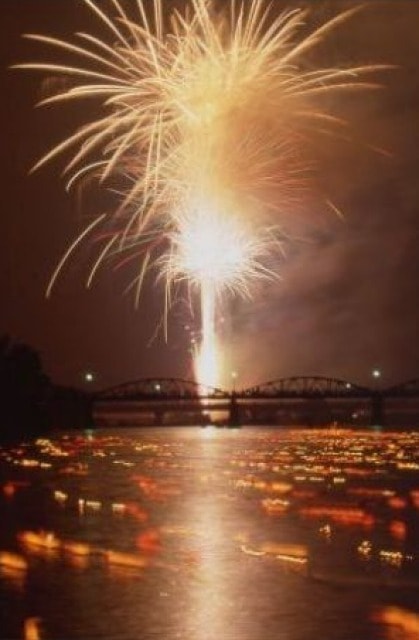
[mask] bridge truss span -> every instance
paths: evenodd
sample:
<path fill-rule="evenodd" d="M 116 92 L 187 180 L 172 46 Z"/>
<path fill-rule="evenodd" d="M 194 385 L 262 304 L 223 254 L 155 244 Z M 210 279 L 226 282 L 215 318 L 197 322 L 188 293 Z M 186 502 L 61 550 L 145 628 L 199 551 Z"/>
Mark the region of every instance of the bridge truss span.
<path fill-rule="evenodd" d="M 244 397 L 265 399 L 274 398 L 370 398 L 373 392 L 369 389 L 340 379 L 317 376 L 301 376 L 299 377 L 293 377 L 283 378 L 269 382 L 246 389 L 243 393 Z"/>
<path fill-rule="evenodd" d="M 220 389 L 199 384 L 193 381 L 175 378 L 145 378 L 138 380 L 124 383 L 107 389 L 98 393 L 95 397 L 99 400 L 123 400 L 127 401 L 144 400 L 197 399 L 224 399 L 229 397 L 228 393 Z"/>
<path fill-rule="evenodd" d="M 383 394 L 387 397 L 402 398 L 409 398 L 407 397 L 418 398 L 419 396 L 419 379 L 412 379 L 384 390 Z"/>

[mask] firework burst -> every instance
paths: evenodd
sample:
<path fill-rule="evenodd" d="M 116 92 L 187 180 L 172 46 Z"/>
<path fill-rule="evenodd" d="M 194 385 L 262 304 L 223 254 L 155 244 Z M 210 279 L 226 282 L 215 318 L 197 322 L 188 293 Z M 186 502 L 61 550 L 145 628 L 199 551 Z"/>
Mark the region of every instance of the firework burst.
<path fill-rule="evenodd" d="M 122 195 L 116 211 L 92 221 L 64 255 L 50 281 L 48 295 L 62 267 L 80 241 L 94 231 L 104 240 L 86 281 L 89 287 L 104 260 L 117 255 L 121 261 L 136 260 L 139 267 L 128 289 L 135 289 L 137 301 L 145 275 L 154 268 L 165 283 L 167 308 L 173 298 L 173 291 L 184 283 L 201 297 L 202 344 L 197 359 L 197 380 L 211 385 L 218 381 L 215 327 L 216 301 L 225 292 L 249 297 L 253 280 L 274 277 L 270 260 L 278 250 L 281 214 L 294 210 L 308 185 L 310 164 L 303 150 L 316 129 L 331 132 L 344 123 L 322 106 L 324 94 L 378 86 L 364 78 L 379 66 L 309 69 L 304 63 L 306 54 L 355 11 L 343 12 L 307 36 L 299 36 L 309 14 L 298 8 L 275 14 L 274 7 L 261 0 L 230 1 L 227 11 L 217 13 L 213 4 L 205 0 L 189 0 L 183 12 L 174 9 L 169 16 L 160 0 L 126 2 L 111 0 L 107 4 L 82 0 L 108 34 L 104 39 L 87 33 L 77 33 L 72 42 L 30 33 L 26 37 L 52 47 L 74 61 L 62 64 L 36 62 L 19 66 L 69 78 L 66 89 L 41 101 L 43 105 L 96 98 L 100 115 L 72 133 L 48 152 L 36 165 L 35 170 L 61 154 L 68 154 L 64 171 L 69 189 L 92 173 L 103 185 L 116 182 Z"/>

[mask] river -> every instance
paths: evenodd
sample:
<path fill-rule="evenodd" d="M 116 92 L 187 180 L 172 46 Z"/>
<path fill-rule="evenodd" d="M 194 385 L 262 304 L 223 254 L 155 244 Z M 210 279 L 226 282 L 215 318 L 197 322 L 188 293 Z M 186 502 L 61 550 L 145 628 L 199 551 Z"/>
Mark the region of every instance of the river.
<path fill-rule="evenodd" d="M 0 449 L 0 637 L 56 640 L 91 639 L 134 640 L 409 640 L 419 637 L 418 567 L 419 537 L 419 432 L 399 432 L 250 428 L 183 428 L 171 427 L 60 433 L 46 440 Z"/>

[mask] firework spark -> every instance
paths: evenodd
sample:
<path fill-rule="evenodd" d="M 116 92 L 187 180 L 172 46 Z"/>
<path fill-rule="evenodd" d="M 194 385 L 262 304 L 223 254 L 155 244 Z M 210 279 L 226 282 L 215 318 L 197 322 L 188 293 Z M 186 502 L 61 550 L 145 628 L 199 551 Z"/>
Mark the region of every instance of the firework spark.
<path fill-rule="evenodd" d="M 185 283 L 189 289 L 197 290 L 201 299 L 202 344 L 195 364 L 198 381 L 215 385 L 218 379 L 215 322 L 217 300 L 225 292 L 249 297 L 253 280 L 275 276 L 269 264 L 278 247 L 280 216 L 298 206 L 309 181 L 311 165 L 303 151 L 316 130 L 332 132 L 345 123 L 322 106 L 323 96 L 335 92 L 378 87 L 364 77 L 381 66 L 311 69 L 304 63 L 307 53 L 356 10 L 341 13 L 309 35 L 300 37 L 309 13 L 296 8 L 278 14 L 264 0 L 230 1 L 228 10 L 217 14 L 214 4 L 206 0 L 190 0 L 182 13 L 176 9 L 167 15 L 160 0 L 129 2 L 110 0 L 107 6 L 92 0 L 81 0 L 109 33 L 105 40 L 87 33 L 77 33 L 73 42 L 29 33 L 26 37 L 61 51 L 66 61 L 62 64 L 36 62 L 17 66 L 69 78 L 65 90 L 42 101 L 42 105 L 95 98 L 99 101 L 100 116 L 81 127 L 47 153 L 35 166 L 35 170 L 61 154 L 69 154 L 65 169 L 68 190 L 91 173 L 103 184 L 116 183 L 122 196 L 116 211 L 89 224 L 78 240 L 94 229 L 104 241 L 87 279 L 88 287 L 105 259 L 118 255 L 122 264 L 134 258 L 138 263 L 137 275 L 127 289 L 135 289 L 137 300 L 145 275 L 154 267 L 165 282 L 167 307 L 173 298 L 173 290 Z M 51 278 L 48 295 L 67 258 L 78 244 L 77 239 L 66 253 Z"/>

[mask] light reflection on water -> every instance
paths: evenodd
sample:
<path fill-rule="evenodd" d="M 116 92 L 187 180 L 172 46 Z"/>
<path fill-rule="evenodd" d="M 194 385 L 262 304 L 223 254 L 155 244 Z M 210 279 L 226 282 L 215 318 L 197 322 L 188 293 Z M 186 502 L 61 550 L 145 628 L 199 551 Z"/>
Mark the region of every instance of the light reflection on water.
<path fill-rule="evenodd" d="M 0 553 L 17 553 L 27 564 L 27 569 L 13 569 L 7 556 L 0 556 L 1 638 L 22 638 L 25 619 L 41 617 L 41 637 L 59 640 L 66 638 L 229 640 L 377 640 L 389 637 L 411 638 L 417 620 L 418 514 L 419 481 L 415 463 L 419 445 L 419 434 L 388 435 L 258 429 L 152 428 L 95 432 L 93 438 L 72 435 L 26 447 L 1 450 Z M 40 531 L 55 532 L 53 539 Z"/>

